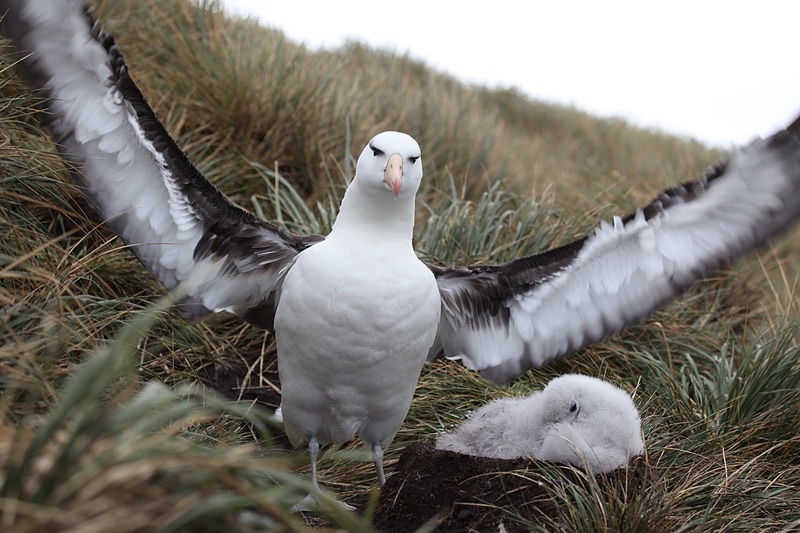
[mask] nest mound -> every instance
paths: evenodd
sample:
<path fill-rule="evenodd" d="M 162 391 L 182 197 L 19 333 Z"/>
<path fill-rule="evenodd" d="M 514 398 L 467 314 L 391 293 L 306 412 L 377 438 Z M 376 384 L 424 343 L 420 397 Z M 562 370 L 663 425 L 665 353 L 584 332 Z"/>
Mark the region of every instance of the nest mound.
<path fill-rule="evenodd" d="M 374 525 L 379 531 L 396 532 L 414 531 L 427 523 L 438 524 L 436 532 L 491 531 L 503 527 L 505 531 L 528 531 L 526 523 L 557 523 L 568 502 L 564 500 L 565 486 L 576 485 L 588 491 L 598 490 L 607 497 L 628 501 L 641 488 L 646 466 L 643 456 L 634 458 L 629 467 L 593 477 L 572 466 L 549 463 L 524 458 L 508 460 L 470 456 L 437 449 L 429 443 L 413 443 L 404 450 L 393 474 L 387 479 L 374 514 Z"/>

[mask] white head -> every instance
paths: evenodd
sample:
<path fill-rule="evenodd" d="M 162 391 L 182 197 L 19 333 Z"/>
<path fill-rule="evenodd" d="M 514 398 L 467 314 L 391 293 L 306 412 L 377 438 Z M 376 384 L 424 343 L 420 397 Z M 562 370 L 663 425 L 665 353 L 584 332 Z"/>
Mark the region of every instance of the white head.
<path fill-rule="evenodd" d="M 552 380 L 536 398 L 536 408 L 531 415 L 538 418 L 532 444 L 535 456 L 541 459 L 589 466 L 592 471 L 609 471 L 627 464 L 631 457 L 643 453 L 643 446 L 639 414 L 630 396 L 623 390 L 601 379 L 575 374 L 568 374 Z"/>
<path fill-rule="evenodd" d="M 423 174 L 420 148 L 416 141 L 407 134 L 388 130 L 373 137 L 362 152 L 357 161 L 355 177 L 348 187 L 328 240 L 343 238 L 361 245 L 370 240 L 369 247 L 380 243 L 400 245 L 410 247 L 413 234 L 415 199 Z"/>
<path fill-rule="evenodd" d="M 412 197 L 417 193 L 423 173 L 420 147 L 412 137 L 404 133 L 393 131 L 387 131 L 378 134 L 371 139 L 358 158 L 354 182 L 362 192 L 370 196 L 379 195 L 389 192 L 391 198 Z"/>

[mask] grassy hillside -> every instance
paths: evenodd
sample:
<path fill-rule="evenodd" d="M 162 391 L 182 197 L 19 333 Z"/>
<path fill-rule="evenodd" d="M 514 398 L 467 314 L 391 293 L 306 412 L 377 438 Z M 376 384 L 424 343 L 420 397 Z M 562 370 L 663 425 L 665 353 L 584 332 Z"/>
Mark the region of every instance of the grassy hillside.
<path fill-rule="evenodd" d="M 281 452 L 280 430 L 270 428 L 264 404 L 275 406 L 274 343 L 270 336 L 225 316 L 192 326 L 166 310 L 147 311 L 164 294 L 122 244 L 97 223 L 71 184 L 37 116 L 42 103 L 16 76 L 9 48 L 0 51 L 0 385 L 0 529 L 7 531 L 108 531 L 150 531 L 155 523 L 167 530 L 301 528 L 303 523 L 284 509 L 304 488 L 305 458 Z M 418 206 L 417 249 L 427 259 L 443 263 L 498 262 L 557 244 L 589 231 L 599 218 L 628 212 L 668 185 L 694 178 L 721 155 L 695 142 L 530 100 L 515 91 L 466 86 L 415 61 L 353 43 L 337 51 L 313 53 L 249 21 L 225 19 L 212 1 L 201 8 L 181 0 L 97 1 L 95 14 L 123 48 L 132 74 L 160 117 L 198 167 L 237 203 L 299 231 L 326 232 L 362 144 L 377 131 L 396 128 L 414 134 L 423 149 L 426 174 Z M 486 399 L 538 389 L 555 375 L 576 371 L 606 378 L 632 392 L 643 416 L 649 474 L 639 492 L 624 502 L 579 489 L 552 488 L 568 510 L 548 524 L 528 524 L 552 530 L 787 530 L 800 525 L 800 359 L 797 354 L 799 235 L 796 230 L 751 258 L 699 285 L 640 326 L 499 389 L 456 364 L 441 360 L 425 367 L 408 419 L 386 457 L 389 472 L 405 444 L 434 438 Z M 324 456 L 320 477 L 344 499 L 366 495 L 375 484 L 372 465 L 338 452 Z M 368 521 L 332 510 L 325 520 L 349 530 L 368 529 Z M 209 382 L 226 395 L 263 399 L 232 405 L 192 384 Z M 243 389 L 213 379 L 239 372 L 253 377 Z"/>

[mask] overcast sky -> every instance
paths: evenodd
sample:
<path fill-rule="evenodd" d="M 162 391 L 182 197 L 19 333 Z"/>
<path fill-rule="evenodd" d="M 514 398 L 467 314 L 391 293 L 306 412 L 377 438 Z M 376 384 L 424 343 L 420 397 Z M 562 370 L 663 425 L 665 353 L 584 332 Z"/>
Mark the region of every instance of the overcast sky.
<path fill-rule="evenodd" d="M 618 0 L 525 2 L 518 0 L 462 1 L 424 0 L 379 1 L 223 0 L 230 10 L 255 16 L 266 26 L 282 29 L 290 39 L 314 48 L 337 47 L 350 38 L 422 60 L 435 69 L 450 73 L 465 81 L 493 86 L 516 87 L 534 98 L 568 104 L 599 115 L 623 117 L 633 123 L 699 139 L 723 147 L 739 144 L 788 124 L 800 110 L 800 45 L 799 36 L 800 3 L 792 0 L 727 1 L 709 0 L 678 0 L 659 2 Z"/>

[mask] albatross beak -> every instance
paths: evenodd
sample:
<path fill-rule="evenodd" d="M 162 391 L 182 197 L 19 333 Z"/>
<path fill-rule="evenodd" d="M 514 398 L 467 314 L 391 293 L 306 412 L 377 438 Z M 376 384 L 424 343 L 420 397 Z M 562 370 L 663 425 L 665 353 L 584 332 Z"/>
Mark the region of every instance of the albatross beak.
<path fill-rule="evenodd" d="M 392 191 L 395 198 L 398 196 L 401 186 L 401 182 L 403 174 L 403 161 L 401 155 L 396 153 L 390 156 L 387 165 L 384 170 L 384 182 Z"/>

